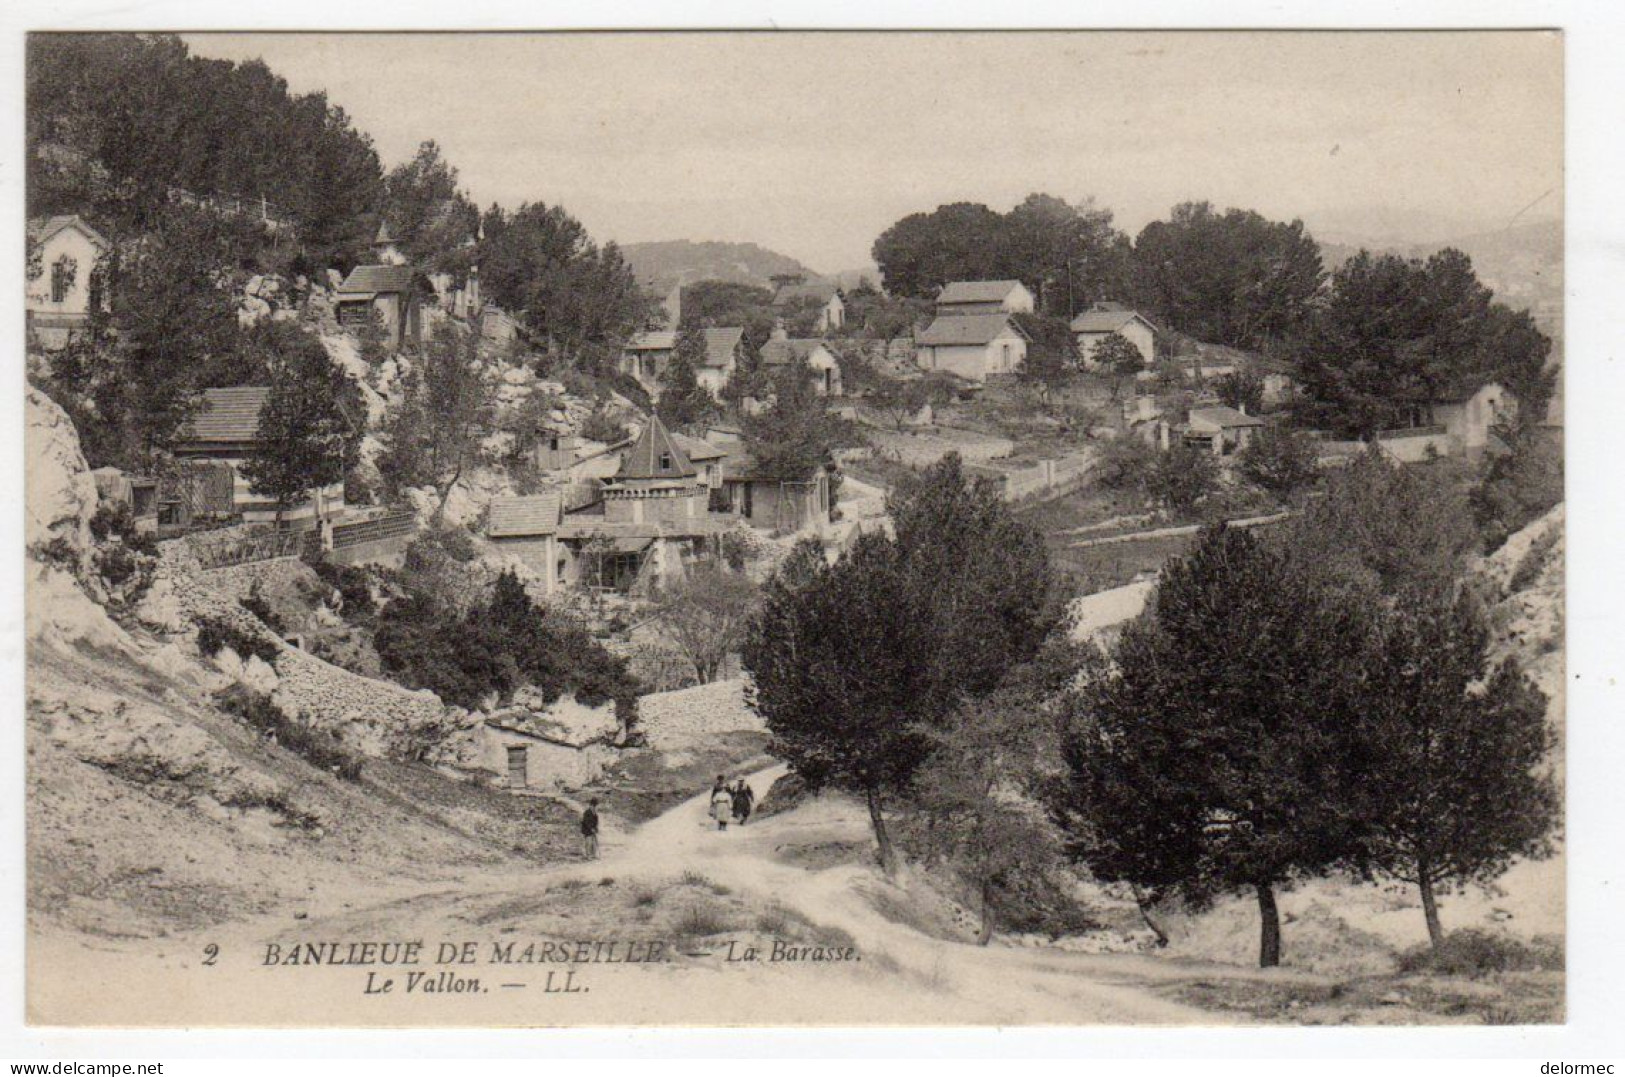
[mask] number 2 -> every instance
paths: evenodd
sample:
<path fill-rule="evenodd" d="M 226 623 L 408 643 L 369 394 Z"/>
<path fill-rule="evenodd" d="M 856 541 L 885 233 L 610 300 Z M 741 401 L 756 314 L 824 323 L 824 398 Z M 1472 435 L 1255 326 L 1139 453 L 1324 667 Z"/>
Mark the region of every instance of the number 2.
<path fill-rule="evenodd" d="M 205 966 L 215 966 L 220 950 L 219 946 L 214 943 L 210 943 L 204 947 L 204 959 L 202 963 Z"/>

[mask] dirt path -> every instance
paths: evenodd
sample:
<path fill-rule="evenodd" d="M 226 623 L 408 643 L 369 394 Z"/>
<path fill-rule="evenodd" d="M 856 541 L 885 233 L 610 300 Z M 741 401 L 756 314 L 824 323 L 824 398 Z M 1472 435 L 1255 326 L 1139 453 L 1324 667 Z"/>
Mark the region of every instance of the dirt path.
<path fill-rule="evenodd" d="M 788 812 L 718 833 L 707 814 L 708 791 L 631 830 L 606 830 L 601 859 L 547 869 L 480 871 L 456 886 L 391 888 L 353 897 L 346 907 L 267 917 L 181 938 L 90 943 L 81 936 L 36 933 L 29 951 L 30 1013 L 50 1024 L 93 1013 L 101 1024 L 561 1024 L 942 1023 L 1047 1024 L 1212 1022 L 1214 1015 L 1163 1000 L 1146 989 L 1176 970 L 1152 959 L 971 945 L 932 938 L 879 914 L 872 896 L 890 884 L 869 866 L 846 864 L 815 871 L 788 861 L 779 850 L 811 840 L 867 841 L 866 820 L 851 806 L 824 797 Z M 451 970 L 482 979 L 475 994 L 368 993 L 368 972 L 348 967 L 277 968 L 267 963 L 268 947 L 304 942 L 423 939 L 427 948 L 471 942 L 482 952 L 493 941 L 526 941 L 527 915 L 546 907 L 550 892 L 604 885 L 668 886 L 683 875 L 702 876 L 722 891 L 763 905 L 780 905 L 817 925 L 851 936 L 857 960 L 726 962 L 724 938 L 707 957 L 660 965 L 588 965 L 580 971 L 591 990 L 555 995 L 547 969 L 476 965 Z M 781 764 L 747 778 L 760 797 L 786 769 Z M 635 934 L 599 923 L 584 938 Z M 204 947 L 213 944 L 222 956 L 205 966 Z"/>

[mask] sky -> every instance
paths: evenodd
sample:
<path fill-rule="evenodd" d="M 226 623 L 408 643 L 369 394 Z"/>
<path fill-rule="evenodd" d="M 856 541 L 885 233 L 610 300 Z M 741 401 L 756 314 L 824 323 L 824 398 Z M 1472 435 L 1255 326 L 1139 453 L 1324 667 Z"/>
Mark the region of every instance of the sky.
<path fill-rule="evenodd" d="M 1003 212 L 1034 190 L 1107 207 L 1130 234 L 1184 200 L 1250 208 L 1276 219 L 1303 218 L 1321 239 L 1424 243 L 1562 215 L 1563 43 L 1555 32 L 775 33 L 659 34 L 186 34 L 198 54 L 240 60 L 259 56 L 297 92 L 324 90 L 373 138 L 386 167 L 411 157 L 419 141 L 436 139 L 478 204 L 561 204 L 600 241 L 719 240 L 756 242 L 826 273 L 866 268 L 874 237 L 902 216 L 952 201 L 981 201 Z"/>

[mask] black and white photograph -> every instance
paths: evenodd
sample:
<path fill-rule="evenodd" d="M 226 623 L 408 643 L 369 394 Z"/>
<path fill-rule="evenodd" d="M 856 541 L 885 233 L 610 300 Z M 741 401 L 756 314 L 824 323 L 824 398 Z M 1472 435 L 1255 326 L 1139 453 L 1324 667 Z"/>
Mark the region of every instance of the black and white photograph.
<path fill-rule="evenodd" d="M 26 835 L 26 1021 L 39 1026 L 142 1027 L 1562 1026 L 1570 1016 L 1565 607 L 1565 31 L 1456 30 L 341 32 L 30 31 L 25 46 L 23 429 L 22 821 Z"/>

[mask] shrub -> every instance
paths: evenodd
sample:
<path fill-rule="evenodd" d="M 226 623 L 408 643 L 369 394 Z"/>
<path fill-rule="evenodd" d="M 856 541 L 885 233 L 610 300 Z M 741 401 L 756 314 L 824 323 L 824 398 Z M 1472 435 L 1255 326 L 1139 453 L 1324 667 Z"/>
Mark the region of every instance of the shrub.
<path fill-rule="evenodd" d="M 317 576 L 326 584 L 339 592 L 343 603 L 343 613 L 346 620 L 352 621 L 369 616 L 375 612 L 377 607 L 372 592 L 369 573 L 362 568 L 321 561 L 312 566 Z"/>
<path fill-rule="evenodd" d="M 1561 533 L 1561 528 L 1552 528 L 1537 538 L 1520 559 L 1509 579 L 1508 586 L 1509 593 L 1515 593 L 1526 589 L 1536 582 Z"/>
<path fill-rule="evenodd" d="M 252 614 L 273 631 L 280 635 L 287 633 L 287 626 L 265 600 L 261 586 L 257 581 L 251 588 L 247 596 L 239 600 L 239 604 L 248 612 Z"/>
<path fill-rule="evenodd" d="M 679 937 L 696 938 L 712 936 L 735 930 L 736 926 L 733 920 L 721 909 L 709 904 L 688 906 L 672 926 L 674 931 Z"/>
<path fill-rule="evenodd" d="M 1561 941 L 1542 939 L 1527 943 L 1512 937 L 1478 929 L 1462 929 L 1450 933 L 1437 949 L 1425 945 L 1408 951 L 1399 958 L 1400 971 L 1406 973 L 1430 973 L 1475 977 L 1493 973 L 1517 971 L 1562 971 L 1565 966 L 1565 955 Z"/>
<path fill-rule="evenodd" d="M 355 782 L 360 780 L 363 764 L 362 758 L 349 750 L 333 735 L 290 719 L 268 696 L 241 685 L 231 685 L 215 695 L 218 708 L 238 718 L 312 764 L 347 781 Z"/>
<path fill-rule="evenodd" d="M 274 662 L 279 651 L 278 646 L 265 638 L 245 631 L 227 620 L 206 617 L 199 620 L 197 643 L 200 651 L 210 657 L 217 656 L 223 648 L 228 647 L 245 660 L 251 657 L 257 657 L 268 663 Z"/>

